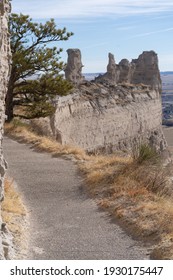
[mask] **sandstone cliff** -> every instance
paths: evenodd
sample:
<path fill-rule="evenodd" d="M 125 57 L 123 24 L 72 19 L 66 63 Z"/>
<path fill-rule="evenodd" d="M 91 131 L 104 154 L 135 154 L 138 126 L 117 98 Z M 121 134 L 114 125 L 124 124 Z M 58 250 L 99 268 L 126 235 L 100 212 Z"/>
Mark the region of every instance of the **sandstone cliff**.
<path fill-rule="evenodd" d="M 56 111 L 52 125 L 56 139 L 63 144 L 77 145 L 89 151 L 93 151 L 100 150 L 108 152 L 112 152 L 116 150 L 120 150 L 127 151 L 134 147 L 137 143 L 146 141 L 161 151 L 165 149 L 166 143 L 162 132 L 161 121 L 161 114 L 162 110 L 159 93 L 158 91 L 147 86 L 141 85 L 136 86 L 128 85 L 118 85 L 114 86 L 102 85 L 95 83 L 86 82 L 85 84 L 81 84 L 78 89 L 75 90 L 75 93 L 69 96 L 59 98 Z"/>
<path fill-rule="evenodd" d="M 8 13 L 10 9 L 9 1 L 5 0 L 1 0 L 0 3 L 0 109 L 0 163 L 0 202 L 2 202 L 4 194 L 3 187 L 4 189 L 4 177 L 6 168 L 6 164 L 3 155 L 2 146 L 3 132 L 3 128 L 5 116 L 4 111 L 4 101 L 7 88 L 8 76 L 9 74 L 10 56 L 9 38 L 8 33 Z M 9 258 L 10 258 L 10 253 L 8 237 L 8 231 L 4 223 L 3 224 L 0 216 L 0 259 Z"/>
<path fill-rule="evenodd" d="M 97 78 L 93 82 L 81 81 L 82 76 L 81 71 L 78 82 L 75 74 L 78 70 L 78 65 L 82 65 L 80 52 L 75 51 L 77 61 L 76 65 L 77 69 L 75 69 L 75 63 L 70 69 L 70 58 L 66 67 L 71 70 L 70 77 L 75 77 L 74 81 L 75 87 L 73 94 L 65 97 L 58 97 L 55 115 L 51 120 L 51 127 L 54 137 L 63 144 L 77 145 L 89 151 L 103 150 L 107 152 L 111 152 L 117 150 L 129 150 L 139 143 L 146 142 L 154 146 L 157 150 L 162 151 L 166 148 L 166 142 L 162 130 L 161 121 L 162 123 L 162 111 L 160 94 L 161 88 L 161 83 L 157 55 L 152 51 L 141 54 L 138 59 L 132 60 L 131 63 L 124 59 L 116 65 L 113 54 L 109 54 L 109 61 L 107 69 L 107 73 Z M 69 56 L 74 52 L 68 51 Z"/>

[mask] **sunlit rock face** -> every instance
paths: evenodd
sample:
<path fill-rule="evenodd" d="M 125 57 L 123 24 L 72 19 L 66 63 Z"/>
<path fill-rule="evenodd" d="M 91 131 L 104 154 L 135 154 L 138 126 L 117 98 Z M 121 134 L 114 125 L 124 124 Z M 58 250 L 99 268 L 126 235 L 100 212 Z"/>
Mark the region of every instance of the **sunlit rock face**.
<path fill-rule="evenodd" d="M 82 81 L 82 73 L 80 73 L 77 85 L 74 89 L 72 95 L 58 98 L 55 114 L 51 121 L 51 126 L 53 135 L 60 143 L 65 144 L 77 145 L 89 151 L 95 151 L 100 150 L 110 152 L 121 150 L 125 151 L 130 150 L 139 143 L 146 142 L 155 147 L 157 150 L 162 151 L 166 148 L 166 142 L 162 130 L 162 112 L 160 95 L 161 85 L 157 54 L 153 51 L 144 52 L 136 59 L 130 62 L 124 58 L 119 64 L 115 63 L 114 57 L 110 52 L 108 56 L 109 59 L 106 73 L 97 77 L 93 82 Z M 68 52 L 70 58 L 74 52 L 77 58 L 75 63 L 73 58 L 73 68 L 82 69 L 76 65 L 81 65 L 81 54 L 75 50 Z"/>
<path fill-rule="evenodd" d="M 159 90 L 160 94 L 161 92 L 161 87 L 162 89 L 161 82 L 160 73 L 158 65 L 158 59 L 157 54 L 153 51 L 148 51 L 150 52 L 145 51 L 139 56 L 137 60 L 134 60 L 134 68 L 131 80 L 132 85 L 133 84 L 137 84 L 142 83 L 148 85 L 149 85 L 153 88 Z M 132 62 L 133 64 L 133 59 Z"/>
<path fill-rule="evenodd" d="M 42 121 L 42 129 L 46 128 L 46 132 L 54 136 L 57 141 L 63 144 L 68 144 L 81 147 L 88 151 L 103 151 L 109 153 L 119 150 L 124 151 L 129 151 L 141 143 L 148 143 L 159 151 L 163 151 L 167 145 L 162 130 L 162 109 L 160 96 L 161 84 L 157 56 L 154 51 L 144 52 L 136 59 L 130 62 L 125 58 L 117 65 L 113 55 L 109 52 L 108 61 L 107 72 L 90 82 L 83 80 L 81 69 L 82 65 L 81 58 L 81 53 L 77 49 L 68 50 L 69 57 L 67 65 L 73 65 L 71 72 L 74 72 L 73 79 L 74 87 L 73 94 L 63 97 L 57 99 L 56 111 L 53 117 Z M 75 73 L 79 73 L 76 77 Z M 68 77 L 66 72 L 66 79 Z"/>
<path fill-rule="evenodd" d="M 166 142 L 162 132 L 161 119 L 162 110 L 159 91 L 148 86 L 142 85 L 114 85 L 116 86 L 103 85 L 96 83 L 91 83 L 87 82 L 76 89 L 73 94 L 66 97 L 61 97 L 59 98 L 55 115 L 53 119 L 53 133 L 56 139 L 63 144 L 67 144 L 76 145 L 90 151 L 94 151 L 101 150 L 109 153 L 118 150 L 126 151 L 131 149 L 141 142 L 146 142 L 157 148 L 157 150 L 162 151 L 166 148 Z"/>

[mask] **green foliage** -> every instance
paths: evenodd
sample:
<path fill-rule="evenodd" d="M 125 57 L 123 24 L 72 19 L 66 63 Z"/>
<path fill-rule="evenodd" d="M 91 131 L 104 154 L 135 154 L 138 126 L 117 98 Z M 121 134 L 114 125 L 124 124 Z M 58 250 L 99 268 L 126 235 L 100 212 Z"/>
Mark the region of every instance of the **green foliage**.
<path fill-rule="evenodd" d="M 138 164 L 141 164 L 149 161 L 155 163 L 157 163 L 159 161 L 160 157 L 157 151 L 152 147 L 147 144 L 141 144 L 139 148 L 138 149 L 137 153 L 134 155 L 133 156 L 135 160 Z"/>
<path fill-rule="evenodd" d="M 64 80 L 61 75 L 55 76 L 51 74 L 46 74 L 41 76 L 39 80 L 29 80 L 25 83 L 21 84 L 17 86 L 18 93 L 15 88 L 14 92 L 19 98 L 14 99 L 14 105 L 18 105 L 23 107 L 23 114 L 17 115 L 19 116 L 28 119 L 43 117 L 49 116 L 55 112 L 54 100 L 57 95 L 63 96 L 70 92 L 71 88 L 72 88 L 68 81 Z"/>
<path fill-rule="evenodd" d="M 53 19 L 52 19 L 44 24 L 40 23 L 34 23 L 28 15 L 19 14 L 11 14 L 9 22 L 9 29 L 11 36 L 12 65 L 6 102 L 6 113 L 10 121 L 13 117 L 13 106 L 18 105 L 28 106 L 30 110 L 35 108 L 35 111 L 40 112 L 39 114 L 36 113 L 35 117 L 41 115 L 41 109 L 36 109 L 37 103 L 39 107 L 44 103 L 43 115 L 47 115 L 53 111 L 54 108 L 50 109 L 53 105 L 50 101 L 57 95 L 66 95 L 72 87 L 67 81 L 65 81 L 60 73 L 65 68 L 65 64 L 60 59 L 61 48 L 53 47 L 48 47 L 50 43 L 55 42 L 68 40 L 73 33 L 66 31 L 66 28 L 61 29 L 57 29 L 56 25 Z M 34 117 L 31 111 L 28 116 Z M 46 105 L 48 110 L 46 111 Z"/>

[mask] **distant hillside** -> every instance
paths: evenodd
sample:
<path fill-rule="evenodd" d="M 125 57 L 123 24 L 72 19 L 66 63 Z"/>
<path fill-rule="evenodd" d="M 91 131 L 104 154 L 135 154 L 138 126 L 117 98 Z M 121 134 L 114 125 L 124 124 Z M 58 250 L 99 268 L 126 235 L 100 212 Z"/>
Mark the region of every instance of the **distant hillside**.
<path fill-rule="evenodd" d="M 99 73 L 85 73 L 83 74 L 86 80 L 90 81 L 94 79 L 96 78 L 94 77 L 99 77 L 97 76 L 104 74 L 101 72 Z"/>
<path fill-rule="evenodd" d="M 163 71 L 165 72 L 161 72 L 160 71 L 161 75 L 165 76 L 166 75 L 173 75 L 173 71 Z"/>
<path fill-rule="evenodd" d="M 103 74 L 103 72 L 99 72 L 97 73 L 84 73 L 83 75 L 85 76 L 86 80 L 92 80 L 96 77 Z M 163 78 L 164 80 L 165 76 L 170 76 L 167 78 L 172 78 L 170 77 L 171 75 L 173 79 L 173 71 L 161 71 L 160 74 L 161 74 L 161 78 Z"/>
<path fill-rule="evenodd" d="M 162 100 L 163 118 L 163 124 L 169 126 L 173 126 L 173 71 L 167 71 L 165 72 L 161 72 L 162 86 Z"/>

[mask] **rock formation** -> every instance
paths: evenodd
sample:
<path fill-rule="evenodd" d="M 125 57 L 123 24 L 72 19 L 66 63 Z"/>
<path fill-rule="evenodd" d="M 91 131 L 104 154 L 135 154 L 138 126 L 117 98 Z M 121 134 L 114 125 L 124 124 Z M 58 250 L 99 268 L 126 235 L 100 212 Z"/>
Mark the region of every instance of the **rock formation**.
<path fill-rule="evenodd" d="M 3 128 L 5 116 L 4 111 L 4 101 L 7 88 L 8 76 L 9 74 L 10 56 L 9 38 L 8 33 L 8 13 L 10 9 L 9 1 L 5 0 L 1 0 L 0 3 L 0 109 L 0 163 L 0 202 L 2 202 L 4 195 L 4 190 L 3 192 L 4 184 L 4 177 L 6 168 L 6 164 L 3 155 L 2 146 L 3 132 Z M 3 224 L 0 216 L 0 259 L 6 259 L 10 258 L 10 243 L 8 240 L 8 231 L 4 223 Z"/>
<path fill-rule="evenodd" d="M 81 65 L 80 55 L 77 49 L 68 51 L 70 57 L 73 57 L 72 62 L 68 61 L 68 65 L 73 65 L 74 73 L 74 79 L 77 85 L 74 89 L 72 95 L 57 98 L 57 104 L 56 111 L 50 122 L 46 122 L 47 130 L 53 134 L 57 141 L 63 144 L 69 144 L 81 147 L 89 151 L 95 151 L 99 150 L 108 152 L 112 152 L 118 150 L 128 151 L 143 142 L 148 143 L 153 146 L 159 151 L 163 151 L 167 145 L 162 130 L 162 110 L 160 92 L 161 86 L 157 55 L 152 51 L 142 53 L 138 58 L 130 62 L 124 58 L 119 64 L 115 64 L 114 56 L 109 53 L 109 61 L 106 74 L 97 77 L 93 82 L 83 81 L 81 71 L 78 79 L 75 80 L 75 74 Z M 74 54 L 77 54 L 77 67 L 75 68 Z"/>
<path fill-rule="evenodd" d="M 117 67 L 115 62 L 114 55 L 110 53 L 108 55 L 109 61 L 108 59 L 107 72 L 103 75 L 98 76 L 95 80 L 97 82 L 112 84 L 113 85 L 117 83 L 119 74 L 117 70 Z"/>
<path fill-rule="evenodd" d="M 81 61 L 81 53 L 79 49 L 69 49 L 67 50 L 68 56 L 67 65 L 65 71 L 65 78 L 71 82 L 78 85 L 79 84 L 84 80 L 84 77 L 82 75 L 82 69 L 83 65 Z"/>
<path fill-rule="evenodd" d="M 119 149 L 125 151 L 129 150 L 141 142 L 146 142 L 154 146 L 157 150 L 162 151 L 166 148 L 166 142 L 162 130 L 162 110 L 160 96 L 161 86 L 157 55 L 152 51 L 148 52 L 143 52 L 138 59 L 134 60 L 130 63 L 128 60 L 124 59 L 116 66 L 114 56 L 109 53 L 109 61 L 107 69 L 107 73 L 97 78 L 91 82 L 81 82 L 82 73 L 80 73 L 78 86 L 74 90 L 74 94 L 64 97 L 59 97 L 55 114 L 51 122 L 52 133 L 60 143 L 65 144 L 77 145 L 89 151 L 103 150 L 107 152 L 111 152 Z M 77 52 L 70 50 L 69 54 Z M 75 63 L 73 59 L 73 68 L 75 68 Z M 77 64 L 80 59 L 77 59 Z"/>
<path fill-rule="evenodd" d="M 116 65 L 112 54 L 110 59 L 110 56 L 109 59 L 109 63 L 107 68 L 107 72 L 105 74 L 98 77 L 94 80 L 97 82 L 103 83 L 107 81 L 112 84 L 125 83 L 138 84 L 143 83 L 141 84 L 149 85 L 153 88 L 158 89 L 160 93 L 161 91 L 161 81 L 160 74 L 158 66 L 158 61 L 157 54 L 153 51 L 145 51 L 137 58 L 139 59 L 133 59 L 131 63 L 126 59 L 121 60 L 119 64 Z"/>
<path fill-rule="evenodd" d="M 74 91 L 75 94 L 59 98 L 53 124 L 55 137 L 57 140 L 61 139 L 61 143 L 64 144 L 76 145 L 90 151 L 99 151 L 112 152 L 119 150 L 128 151 L 140 143 L 146 142 L 153 146 L 159 151 L 163 151 L 166 147 L 166 142 L 162 130 L 161 121 L 162 111 L 159 91 L 144 85 L 138 85 L 134 86 L 130 85 L 118 85 L 114 86 L 104 85 L 97 83 L 93 83 L 87 82 Z"/>
<path fill-rule="evenodd" d="M 154 51 L 146 52 L 146 51 L 142 53 L 137 60 L 132 60 L 132 62 L 134 65 L 134 69 L 132 75 L 131 81 L 129 81 L 133 84 L 137 84 L 142 83 L 148 85 L 149 85 L 153 88 L 158 89 L 161 93 L 161 82 L 160 73 L 158 65 L 158 59 L 157 55 Z"/>
<path fill-rule="evenodd" d="M 129 83 L 130 83 L 131 79 L 131 66 L 130 62 L 126 59 L 122 59 L 117 67 L 119 71 L 119 76 L 118 83 L 124 83 L 122 82 Z"/>

